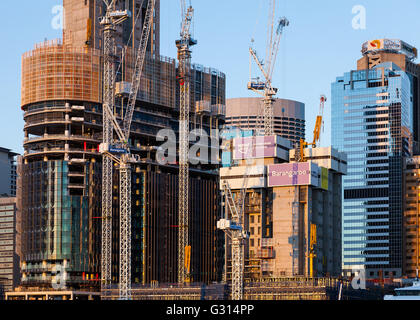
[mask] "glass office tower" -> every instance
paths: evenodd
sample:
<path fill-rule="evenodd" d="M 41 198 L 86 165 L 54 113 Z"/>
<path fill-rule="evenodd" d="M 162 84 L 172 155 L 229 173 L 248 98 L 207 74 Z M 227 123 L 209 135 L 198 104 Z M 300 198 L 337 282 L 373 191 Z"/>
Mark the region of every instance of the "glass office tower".
<path fill-rule="evenodd" d="M 403 214 L 402 199 L 403 194 L 402 175 L 402 159 L 412 153 L 413 118 L 413 101 L 410 77 L 393 62 L 384 62 L 370 69 L 347 72 L 332 84 L 332 146 L 348 154 L 348 173 L 343 179 L 344 196 L 343 203 L 343 273 L 349 276 L 365 269 L 367 279 L 382 276 L 401 276 L 402 260 L 402 218 Z"/>

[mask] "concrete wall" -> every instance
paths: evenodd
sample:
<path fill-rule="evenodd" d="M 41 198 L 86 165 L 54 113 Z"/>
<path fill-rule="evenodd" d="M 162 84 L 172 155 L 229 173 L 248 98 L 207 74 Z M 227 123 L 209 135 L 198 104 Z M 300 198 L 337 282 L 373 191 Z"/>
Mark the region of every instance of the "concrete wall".
<path fill-rule="evenodd" d="M 305 138 L 305 104 L 296 101 L 283 99 L 275 99 L 273 106 L 274 123 L 275 127 L 274 129 L 275 133 L 295 143 L 299 141 L 300 138 Z M 226 124 L 239 127 L 245 130 L 250 129 L 261 129 L 259 124 L 249 122 L 251 121 L 256 121 L 255 117 L 262 114 L 262 98 L 234 98 L 226 100 Z M 235 117 L 243 117 L 239 120 L 233 118 Z"/>
<path fill-rule="evenodd" d="M 227 99 L 226 110 L 226 117 L 243 116 L 253 116 L 257 115 L 261 106 L 262 102 L 262 98 L 256 97 L 258 98 L 237 98 Z M 305 106 L 303 103 L 291 100 L 283 99 L 275 99 L 273 106 L 273 112 L 275 117 L 282 117 L 295 118 L 305 120 Z"/>
<path fill-rule="evenodd" d="M 292 229 L 292 209 L 295 193 L 295 187 L 277 187 L 273 189 L 273 233 L 275 257 L 274 262 L 273 277 L 288 276 L 293 276 L 293 264 L 292 253 L 293 249 L 291 241 Z M 302 264 L 299 269 L 302 273 Z"/>
<path fill-rule="evenodd" d="M 294 187 L 273 187 L 273 233 L 275 257 L 274 261 L 273 277 L 301 275 L 309 275 L 309 263 L 308 252 L 310 245 L 310 226 L 313 222 L 317 227 L 317 233 L 316 256 L 314 260 L 314 276 L 338 276 L 341 272 L 341 175 L 329 172 L 329 186 L 328 191 L 310 186 Z M 297 247 L 300 252 L 294 262 L 292 258 L 293 248 L 293 209 L 293 201 L 298 200 L 300 208 L 296 226 L 298 230 L 297 234 Z M 295 198 L 295 191 L 299 191 L 299 195 Z"/>

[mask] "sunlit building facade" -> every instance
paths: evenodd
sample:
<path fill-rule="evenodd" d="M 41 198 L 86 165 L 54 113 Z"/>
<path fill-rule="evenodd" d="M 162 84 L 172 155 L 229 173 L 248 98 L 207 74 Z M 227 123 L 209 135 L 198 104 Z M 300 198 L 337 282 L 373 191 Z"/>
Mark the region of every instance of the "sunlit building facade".
<path fill-rule="evenodd" d="M 382 276 L 402 276 L 403 235 L 402 231 L 403 215 L 403 158 L 411 155 L 413 144 L 413 104 L 412 85 L 409 75 L 392 62 L 384 62 L 369 69 L 347 72 L 332 84 L 332 145 L 340 151 L 346 152 L 348 157 L 348 173 L 343 179 L 344 196 L 343 203 L 343 274 L 350 276 L 361 270 L 365 270 L 367 278 Z"/>

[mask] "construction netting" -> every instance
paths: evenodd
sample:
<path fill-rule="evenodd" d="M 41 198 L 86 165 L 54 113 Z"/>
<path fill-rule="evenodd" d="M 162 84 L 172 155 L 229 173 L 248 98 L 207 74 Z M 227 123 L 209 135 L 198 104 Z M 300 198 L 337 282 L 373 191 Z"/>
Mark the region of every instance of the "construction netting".
<path fill-rule="evenodd" d="M 101 51 L 89 48 L 75 48 L 62 45 L 62 40 L 58 39 L 37 44 L 33 50 L 23 54 L 22 59 L 22 86 L 21 105 L 24 106 L 35 102 L 53 100 L 74 100 L 94 102 L 100 103 L 102 101 L 101 60 Z"/>

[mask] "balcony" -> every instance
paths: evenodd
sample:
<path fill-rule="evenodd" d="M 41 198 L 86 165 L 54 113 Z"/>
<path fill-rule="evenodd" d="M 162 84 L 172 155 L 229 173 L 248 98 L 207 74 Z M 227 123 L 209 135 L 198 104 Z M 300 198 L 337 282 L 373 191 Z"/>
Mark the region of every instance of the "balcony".
<path fill-rule="evenodd" d="M 102 138 L 102 134 L 100 134 L 99 139 L 95 138 L 94 136 L 88 135 L 69 135 L 61 134 L 49 135 L 48 134 L 41 136 L 37 136 L 25 138 L 24 143 L 24 144 L 33 143 L 45 140 L 73 140 L 84 141 L 97 142 Z"/>
<path fill-rule="evenodd" d="M 225 116 L 226 114 L 226 106 L 221 104 L 211 105 L 211 110 L 212 114 L 219 116 Z"/>
<path fill-rule="evenodd" d="M 197 101 L 196 104 L 196 113 L 209 113 L 209 115 L 212 111 L 212 107 L 210 103 L 210 101 L 206 101 L 202 100 L 203 101 Z"/>

